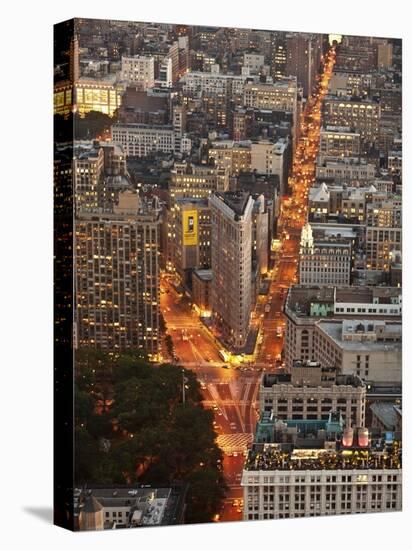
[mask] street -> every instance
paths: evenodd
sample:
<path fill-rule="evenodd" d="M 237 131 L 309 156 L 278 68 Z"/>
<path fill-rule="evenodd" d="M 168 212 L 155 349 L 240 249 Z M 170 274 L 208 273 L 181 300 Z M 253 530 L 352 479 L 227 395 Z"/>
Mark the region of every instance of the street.
<path fill-rule="evenodd" d="M 268 296 L 259 296 L 251 322 L 260 328 L 254 355 L 250 363 L 236 364 L 232 361 L 226 365 L 219 356 L 218 351 L 222 346 L 200 320 L 186 297 L 180 296 L 166 278 L 162 278 L 161 295 L 161 308 L 174 348 L 174 352 L 180 364 L 195 371 L 202 386 L 205 400 L 204 405 L 214 411 L 217 441 L 224 453 L 224 472 L 229 488 L 222 511 L 215 521 L 233 521 L 242 519 L 242 491 L 240 483 L 245 453 L 251 442 L 258 416 L 257 408 L 259 385 L 263 370 L 275 370 L 282 367 L 281 354 L 283 346 L 284 329 L 283 308 L 289 287 L 296 282 L 299 257 L 300 232 L 307 219 L 307 201 L 309 189 L 314 182 L 316 158 L 318 152 L 321 124 L 321 108 L 335 60 L 335 51 L 333 47 L 325 60 L 323 72 L 320 76 L 316 93 L 309 98 L 300 121 L 300 137 L 295 150 L 289 184 L 291 194 L 282 198 L 281 214 L 278 222 L 280 247 L 274 269 L 269 274 L 271 279 Z"/>

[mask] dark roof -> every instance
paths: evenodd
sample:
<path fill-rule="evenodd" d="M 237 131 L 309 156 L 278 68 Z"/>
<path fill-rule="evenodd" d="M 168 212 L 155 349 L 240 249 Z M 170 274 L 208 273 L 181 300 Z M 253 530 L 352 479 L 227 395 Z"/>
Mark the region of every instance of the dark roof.
<path fill-rule="evenodd" d="M 237 191 L 228 191 L 230 192 L 216 193 L 218 197 L 234 211 L 239 216 L 243 215 L 250 195 L 249 193 Z"/>
<path fill-rule="evenodd" d="M 103 507 L 100 503 L 96 498 L 96 497 L 92 495 L 87 497 L 86 496 L 85 503 L 83 508 L 83 512 L 88 513 L 95 513 L 103 509 Z"/>

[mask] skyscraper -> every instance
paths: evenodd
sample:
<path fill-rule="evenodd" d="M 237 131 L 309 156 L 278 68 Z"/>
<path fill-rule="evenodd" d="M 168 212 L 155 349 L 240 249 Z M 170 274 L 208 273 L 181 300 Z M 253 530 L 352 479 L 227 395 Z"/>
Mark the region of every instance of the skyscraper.
<path fill-rule="evenodd" d="M 212 285 L 212 311 L 217 324 L 220 328 L 224 337 L 234 349 L 239 350 L 245 345 L 249 330 L 249 324 L 252 305 L 251 284 L 252 223 L 253 200 L 248 193 L 238 192 L 215 193 L 210 199 L 212 248 L 211 252 L 213 276 Z"/>
<path fill-rule="evenodd" d="M 286 75 L 297 75 L 298 84 L 303 88 L 303 96 L 308 97 L 313 91 L 320 63 L 321 53 L 321 42 L 320 35 L 309 35 L 298 33 L 300 34 L 289 34 L 286 38 Z"/>
<path fill-rule="evenodd" d="M 76 333 L 78 346 L 97 347 L 110 350 L 145 349 L 151 357 L 159 353 L 159 269 L 158 265 L 160 221 L 160 210 L 156 199 L 149 203 L 143 202 L 133 191 L 125 191 L 119 195 L 119 202 L 110 213 L 80 212 L 75 223 L 75 281 Z"/>

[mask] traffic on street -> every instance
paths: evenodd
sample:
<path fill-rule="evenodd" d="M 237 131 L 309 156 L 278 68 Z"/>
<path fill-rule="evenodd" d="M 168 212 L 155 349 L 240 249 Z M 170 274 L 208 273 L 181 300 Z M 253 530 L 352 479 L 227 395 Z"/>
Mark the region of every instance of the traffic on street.
<path fill-rule="evenodd" d="M 161 293 L 161 309 L 168 332 L 172 340 L 174 357 L 170 359 L 185 367 L 195 371 L 201 384 L 204 396 L 204 406 L 213 410 L 215 418 L 214 423 L 218 443 L 224 453 L 223 468 L 229 489 L 221 513 L 215 517 L 215 521 L 233 521 L 242 519 L 242 492 L 240 481 L 246 450 L 251 443 L 258 415 L 258 393 L 261 376 L 264 371 L 272 371 L 283 368 L 282 354 L 285 324 L 283 309 L 289 287 L 297 282 L 299 255 L 300 232 L 307 219 L 308 192 L 315 178 L 315 167 L 320 138 L 322 102 L 327 91 L 335 60 L 335 50 L 332 46 L 324 60 L 323 71 L 319 77 L 316 91 L 308 100 L 300 119 L 299 138 L 294 152 L 292 169 L 288 182 L 290 194 L 282 198 L 281 212 L 278 222 L 278 237 L 280 244 L 273 269 L 269 272 L 270 282 L 268 295 L 259 298 L 251 321 L 258 324 L 259 329 L 254 355 L 245 359 L 235 358 L 225 362 L 219 352 L 222 346 L 208 326 L 204 324 L 192 306 L 190 298 L 176 288 L 166 276 L 162 276 Z"/>

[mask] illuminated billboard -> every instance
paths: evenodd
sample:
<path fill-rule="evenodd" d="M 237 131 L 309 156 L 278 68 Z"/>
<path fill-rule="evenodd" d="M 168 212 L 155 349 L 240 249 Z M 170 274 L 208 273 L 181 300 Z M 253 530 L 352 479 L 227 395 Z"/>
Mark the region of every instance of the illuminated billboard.
<path fill-rule="evenodd" d="M 198 241 L 198 212 L 195 210 L 188 210 L 183 212 L 183 245 L 186 246 L 197 245 Z"/>

